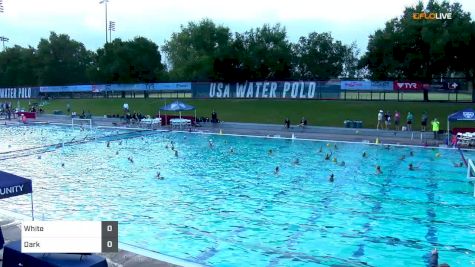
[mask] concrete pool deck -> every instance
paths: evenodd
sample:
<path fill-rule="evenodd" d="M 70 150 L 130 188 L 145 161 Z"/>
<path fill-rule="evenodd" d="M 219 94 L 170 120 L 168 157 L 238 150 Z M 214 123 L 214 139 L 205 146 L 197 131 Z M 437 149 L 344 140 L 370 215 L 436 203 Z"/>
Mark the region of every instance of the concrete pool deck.
<path fill-rule="evenodd" d="M 343 128 L 337 127 L 307 126 L 303 128 L 294 125 L 289 129 L 284 128 L 283 125 L 250 123 L 224 122 L 219 124 L 207 123 L 201 123 L 201 127 L 193 127 L 193 131 L 201 131 L 209 133 L 216 133 L 244 135 L 257 136 L 279 136 L 285 138 L 290 138 L 293 136 L 298 139 L 328 140 L 354 142 L 366 142 L 375 143 L 377 138 L 380 143 L 387 144 L 413 145 L 422 146 L 437 146 L 445 144 L 445 140 L 444 135 L 440 135 L 438 140 L 434 139 L 431 131 L 424 132 L 416 131 L 407 131 L 381 130 L 362 128 Z M 56 123 L 71 124 L 71 116 L 62 115 L 40 114 L 38 118 L 33 121 L 47 123 Z M 96 116 L 92 117 L 93 126 L 110 127 L 117 127 L 121 124 L 121 120 L 117 118 L 107 118 Z M 172 130 L 169 126 L 157 127 L 162 130 Z M 12 120 L 7 123 L 18 123 L 18 120 Z"/>

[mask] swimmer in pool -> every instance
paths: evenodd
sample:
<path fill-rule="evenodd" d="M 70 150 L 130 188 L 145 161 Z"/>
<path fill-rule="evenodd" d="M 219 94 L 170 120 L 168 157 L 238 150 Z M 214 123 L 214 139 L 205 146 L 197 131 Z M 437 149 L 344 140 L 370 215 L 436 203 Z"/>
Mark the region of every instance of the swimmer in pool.
<path fill-rule="evenodd" d="M 119 145 L 122 145 L 122 139 L 119 143 Z"/>
<path fill-rule="evenodd" d="M 328 152 L 325 156 L 325 160 L 330 160 L 330 159 L 332 155 L 332 151 L 329 155 Z"/>
<path fill-rule="evenodd" d="M 62 162 L 61 167 L 65 167 L 65 164 L 63 163 Z"/>
<path fill-rule="evenodd" d="M 410 171 L 414 171 L 415 169 L 415 168 L 411 162 L 408 167 L 408 168 Z"/>
<path fill-rule="evenodd" d="M 335 163 L 337 163 L 338 162 L 336 157 L 334 157 L 332 161 Z"/>
<path fill-rule="evenodd" d="M 458 162 L 460 163 L 453 163 L 454 167 L 463 167 L 463 162 Z"/>
<path fill-rule="evenodd" d="M 160 175 L 162 174 L 159 172 L 158 171 L 156 175 L 157 179 L 162 180 L 164 180 L 164 177 Z"/>
<path fill-rule="evenodd" d="M 129 162 L 134 163 L 134 161 L 132 157 L 128 157 Z"/>
<path fill-rule="evenodd" d="M 322 151 L 322 147 L 321 145 L 318 151 L 318 153 L 321 153 Z"/>
<path fill-rule="evenodd" d="M 380 166 L 378 164 L 376 167 L 376 174 L 379 174 L 377 175 L 382 174 L 382 171 Z"/>
<path fill-rule="evenodd" d="M 400 158 L 401 162 L 403 160 L 405 160 L 405 155 L 402 155 Z"/>
<path fill-rule="evenodd" d="M 365 157 L 363 158 L 367 157 L 367 153 L 364 151 L 362 155 L 362 157 Z"/>
<path fill-rule="evenodd" d="M 166 150 L 167 149 L 169 148 L 168 143 L 165 145 Z"/>
<path fill-rule="evenodd" d="M 212 148 L 213 146 L 213 142 L 210 138 L 209 143 L 209 147 Z"/>
<path fill-rule="evenodd" d="M 171 148 L 171 150 L 174 151 L 175 149 L 174 145 L 172 143 Z"/>
<path fill-rule="evenodd" d="M 332 173 L 329 177 L 328 181 L 329 179 L 329 182 L 334 182 L 334 174 Z"/>
<path fill-rule="evenodd" d="M 178 157 L 178 152 L 179 151 L 175 150 L 175 157 Z"/>
<path fill-rule="evenodd" d="M 337 150 L 338 148 L 336 144 L 334 144 L 334 149 Z"/>
<path fill-rule="evenodd" d="M 107 146 L 109 149 L 110 145 L 110 141 L 107 142 Z"/>
<path fill-rule="evenodd" d="M 410 151 L 409 155 L 410 153 L 410 156 L 414 156 L 414 155 L 413 151 Z"/>
<path fill-rule="evenodd" d="M 345 166 L 346 165 L 345 161 L 341 161 L 341 162 L 337 164 L 340 166 Z"/>
<path fill-rule="evenodd" d="M 41 159 L 41 155 L 40 154 L 37 158 L 37 159 Z"/>
<path fill-rule="evenodd" d="M 299 159 L 297 157 L 293 162 L 294 165 L 299 165 L 300 163 Z"/>
<path fill-rule="evenodd" d="M 279 166 L 276 166 L 274 172 L 275 174 L 279 174 L 280 169 Z"/>
<path fill-rule="evenodd" d="M 436 153 L 435 156 L 437 158 L 441 157 L 441 153 Z"/>
<path fill-rule="evenodd" d="M 117 150 L 115 154 L 118 155 L 119 153 Z"/>
<path fill-rule="evenodd" d="M 231 147 L 229 151 L 231 154 L 234 154 L 235 151 L 233 147 Z"/>
<path fill-rule="evenodd" d="M 268 155 L 272 155 L 273 154 L 273 150 L 271 149 L 268 150 Z"/>

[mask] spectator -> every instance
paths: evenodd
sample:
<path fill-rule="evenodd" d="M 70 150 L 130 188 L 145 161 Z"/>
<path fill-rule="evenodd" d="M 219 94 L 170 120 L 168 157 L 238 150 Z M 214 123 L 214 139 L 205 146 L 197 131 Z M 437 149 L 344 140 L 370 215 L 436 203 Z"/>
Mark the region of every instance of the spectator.
<path fill-rule="evenodd" d="M 377 125 L 377 129 L 378 131 L 380 126 L 382 131 L 383 130 L 384 124 L 384 114 L 383 110 L 380 110 L 377 117 L 378 119 Z"/>
<path fill-rule="evenodd" d="M 66 105 L 67 113 L 69 114 L 71 110 L 71 108 L 70 103 L 67 103 Z"/>
<path fill-rule="evenodd" d="M 215 110 L 213 110 L 211 116 L 211 121 L 212 123 L 216 123 L 220 122 L 218 120 L 217 112 L 216 114 Z"/>
<path fill-rule="evenodd" d="M 386 130 L 389 130 L 391 125 L 391 116 L 390 112 L 386 112 L 384 118 L 385 116 L 385 124 Z"/>
<path fill-rule="evenodd" d="M 395 111 L 394 120 L 395 130 L 397 131 L 401 129 L 399 129 L 400 119 L 400 114 L 397 110 Z"/>
<path fill-rule="evenodd" d="M 433 118 L 435 119 L 431 122 L 432 126 L 432 130 L 434 134 L 434 139 L 438 139 L 438 133 L 440 129 L 440 122 L 436 119 L 438 118 Z"/>
<path fill-rule="evenodd" d="M 128 113 L 129 111 L 129 107 L 128 103 L 124 103 L 123 106 L 124 113 Z"/>
<path fill-rule="evenodd" d="M 307 121 L 303 116 L 300 122 L 299 127 L 305 127 L 307 125 Z"/>
<path fill-rule="evenodd" d="M 288 129 L 290 128 L 290 122 L 289 118 L 286 118 L 284 122 L 284 127 Z"/>
<path fill-rule="evenodd" d="M 413 114 L 410 112 L 409 111 L 406 119 L 407 121 L 407 129 L 408 131 L 412 131 L 413 118 Z"/>
<path fill-rule="evenodd" d="M 428 121 L 428 117 L 426 112 L 425 111 L 422 115 L 421 122 L 421 131 L 426 131 L 427 121 Z"/>

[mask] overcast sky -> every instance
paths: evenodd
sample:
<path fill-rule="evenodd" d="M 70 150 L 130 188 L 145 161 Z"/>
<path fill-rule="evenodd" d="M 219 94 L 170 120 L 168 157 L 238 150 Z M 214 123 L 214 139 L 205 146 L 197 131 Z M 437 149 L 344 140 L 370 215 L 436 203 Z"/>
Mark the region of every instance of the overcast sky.
<path fill-rule="evenodd" d="M 143 36 L 152 40 L 160 46 L 175 32 L 180 31 L 180 26 L 190 21 L 198 21 L 203 18 L 211 18 L 215 23 L 230 27 L 232 32 L 243 32 L 267 23 L 271 24 L 280 23 L 287 28 L 289 40 L 293 42 L 313 31 L 320 32 L 331 32 L 333 37 L 347 44 L 356 41 L 362 51 L 366 50 L 368 36 L 378 29 L 383 27 L 387 20 L 401 15 L 406 6 L 416 5 L 417 1 L 411 0 L 240 0 L 232 1 L 222 0 L 218 1 L 210 0 L 108 0 L 108 19 L 116 22 L 116 31 L 111 34 L 113 38 L 118 37 L 127 40 L 137 36 Z M 50 31 L 69 34 L 73 39 L 83 42 L 88 49 L 96 49 L 105 43 L 105 7 L 98 0 L 3 0 L 4 13 L 0 13 L 0 35 L 10 38 L 9 47 L 15 44 L 36 46 L 41 38 L 48 37 Z M 475 7 L 475 0 L 459 0 L 465 11 L 469 11 L 474 19 Z"/>

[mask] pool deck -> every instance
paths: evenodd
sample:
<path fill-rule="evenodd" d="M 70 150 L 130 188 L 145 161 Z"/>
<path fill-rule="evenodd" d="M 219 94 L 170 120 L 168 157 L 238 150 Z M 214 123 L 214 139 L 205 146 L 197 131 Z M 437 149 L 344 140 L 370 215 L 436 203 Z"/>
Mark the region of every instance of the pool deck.
<path fill-rule="evenodd" d="M 200 131 L 210 133 L 216 133 L 244 135 L 259 136 L 279 136 L 285 138 L 289 138 L 294 137 L 300 139 L 327 140 L 354 142 L 366 142 L 375 143 L 376 139 L 383 144 L 391 144 L 427 146 L 438 146 L 445 143 L 444 137 L 441 135 L 439 139 L 435 140 L 432 132 L 408 131 L 379 130 L 364 128 L 349 128 L 331 127 L 309 126 L 302 128 L 294 125 L 289 129 L 284 128 L 283 125 L 250 123 L 223 122 L 218 124 L 208 123 L 202 123 L 200 127 L 193 127 L 192 131 Z M 41 114 L 35 122 L 58 123 L 71 124 L 71 117 L 64 115 L 59 115 Z M 116 127 L 122 123 L 120 119 L 114 118 L 93 117 L 93 126 Z M 169 126 L 157 127 L 162 130 L 172 130 Z M 18 123 L 15 119 L 7 123 Z M 181 130 L 189 130 L 184 128 Z"/>

